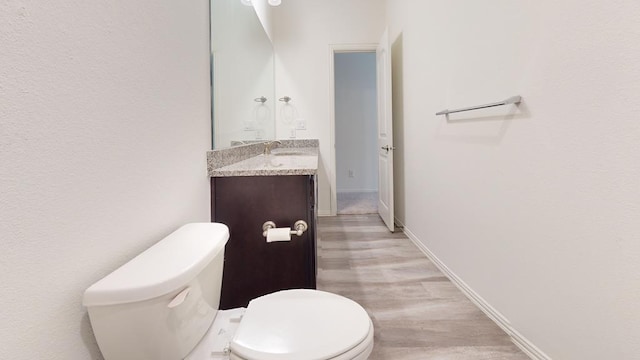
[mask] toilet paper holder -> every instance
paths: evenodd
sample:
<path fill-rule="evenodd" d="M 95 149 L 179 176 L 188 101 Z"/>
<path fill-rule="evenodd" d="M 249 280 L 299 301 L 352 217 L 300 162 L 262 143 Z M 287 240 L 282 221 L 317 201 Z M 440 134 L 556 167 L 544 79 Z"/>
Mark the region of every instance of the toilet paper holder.
<path fill-rule="evenodd" d="M 302 236 L 303 233 L 308 229 L 308 225 L 306 221 L 302 220 L 299 220 L 294 223 L 293 229 L 295 230 L 291 230 L 290 233 L 292 235 Z M 266 237 L 267 235 L 267 230 L 276 228 L 276 224 L 272 221 L 266 221 L 263 225 L 262 227 L 263 231 L 263 236 Z"/>

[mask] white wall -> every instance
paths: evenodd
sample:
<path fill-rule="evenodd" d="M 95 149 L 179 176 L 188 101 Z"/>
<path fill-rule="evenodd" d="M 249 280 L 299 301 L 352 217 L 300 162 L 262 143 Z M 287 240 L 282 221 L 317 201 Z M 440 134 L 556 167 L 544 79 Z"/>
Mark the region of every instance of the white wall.
<path fill-rule="evenodd" d="M 35 2 L 18 0 L 0 2 L 0 161 L 0 331 L 0 359 L 100 359 L 85 309 L 81 304 L 83 292 L 87 287 L 184 223 L 209 220 L 209 194 L 206 170 L 206 151 L 210 146 L 210 107 L 208 39 L 208 1 L 188 1 L 79 2 L 75 1 Z"/>
<path fill-rule="evenodd" d="M 457 0 L 433 1 L 391 0 L 387 4 L 392 40 L 401 34 L 402 66 L 401 97 L 403 126 L 404 179 L 400 185 L 407 195 L 403 204 L 406 228 L 489 304 L 500 312 L 518 332 L 553 359 L 633 359 L 640 355 L 640 241 L 640 123 L 637 118 L 640 111 L 640 33 L 637 20 L 640 9 L 638 1 L 601 2 L 597 0 L 552 2 L 493 0 L 478 2 Z M 450 121 L 433 114 L 439 110 L 492 102 L 520 93 L 525 100 L 518 110 L 512 106 L 452 115 Z"/>
<path fill-rule="evenodd" d="M 329 171 L 332 167 L 330 136 L 329 85 L 330 44 L 366 44 L 377 43 L 384 30 L 384 0 L 292 0 L 282 1 L 282 5 L 272 10 L 274 33 L 274 46 L 276 54 L 276 97 L 290 96 L 293 100 L 291 104 L 297 112 L 297 116 L 306 122 L 306 130 L 296 132 L 297 138 L 316 138 L 320 140 L 319 201 L 319 214 L 330 214 Z M 276 114 L 276 138 L 289 138 L 291 125 L 287 124 L 280 111 L 284 103 L 278 103 Z"/>
<path fill-rule="evenodd" d="M 376 52 L 350 52 L 335 54 L 334 68 L 335 76 L 335 131 L 336 165 L 336 184 L 337 192 L 344 192 L 377 191 L 378 185 L 377 142 L 376 67 Z"/>

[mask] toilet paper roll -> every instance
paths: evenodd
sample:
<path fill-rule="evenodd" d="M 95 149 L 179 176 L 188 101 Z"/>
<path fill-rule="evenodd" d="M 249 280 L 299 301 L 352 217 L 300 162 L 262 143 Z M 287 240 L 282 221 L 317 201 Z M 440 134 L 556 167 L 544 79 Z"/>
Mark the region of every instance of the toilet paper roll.
<path fill-rule="evenodd" d="M 267 230 L 267 234 L 266 239 L 267 242 L 288 241 L 292 240 L 291 239 L 291 228 L 272 228 Z"/>

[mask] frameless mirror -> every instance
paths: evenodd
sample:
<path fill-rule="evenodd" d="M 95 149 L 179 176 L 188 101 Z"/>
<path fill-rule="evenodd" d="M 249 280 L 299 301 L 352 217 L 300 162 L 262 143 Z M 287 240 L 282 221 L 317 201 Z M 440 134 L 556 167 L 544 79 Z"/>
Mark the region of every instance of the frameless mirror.
<path fill-rule="evenodd" d="M 221 148 L 248 142 L 273 139 L 275 135 L 274 111 L 275 107 L 274 71 L 273 47 L 250 1 L 242 0 L 210 0 L 211 32 L 212 116 L 212 131 L 213 149 Z"/>

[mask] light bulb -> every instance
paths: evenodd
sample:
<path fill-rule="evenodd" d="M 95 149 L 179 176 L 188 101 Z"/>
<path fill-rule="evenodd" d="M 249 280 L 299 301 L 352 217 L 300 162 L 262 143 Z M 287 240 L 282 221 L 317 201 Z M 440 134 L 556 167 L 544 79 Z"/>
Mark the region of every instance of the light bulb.
<path fill-rule="evenodd" d="M 281 4 L 281 0 L 268 0 L 268 3 L 272 6 L 277 6 Z"/>

